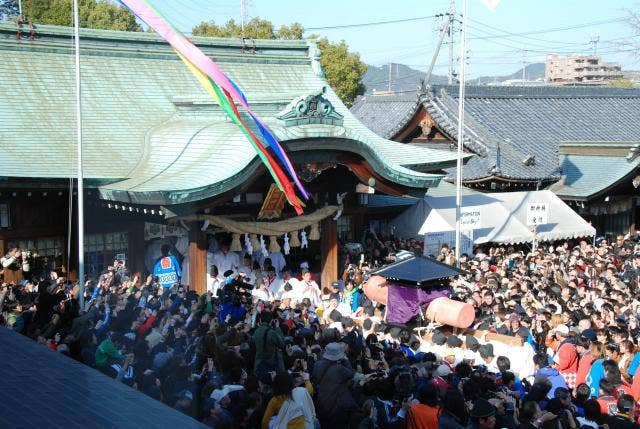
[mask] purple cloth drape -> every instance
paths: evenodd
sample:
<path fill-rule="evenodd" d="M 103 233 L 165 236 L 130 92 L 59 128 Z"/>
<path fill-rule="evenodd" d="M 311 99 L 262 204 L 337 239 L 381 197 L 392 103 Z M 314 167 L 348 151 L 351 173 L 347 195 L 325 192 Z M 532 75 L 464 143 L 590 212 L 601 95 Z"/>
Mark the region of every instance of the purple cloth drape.
<path fill-rule="evenodd" d="M 419 313 L 420 308 L 427 305 L 436 298 L 450 296 L 450 288 L 424 290 L 417 287 L 411 287 L 401 286 L 394 284 L 388 284 L 388 298 L 386 319 L 388 323 L 395 324 L 404 324 Z"/>

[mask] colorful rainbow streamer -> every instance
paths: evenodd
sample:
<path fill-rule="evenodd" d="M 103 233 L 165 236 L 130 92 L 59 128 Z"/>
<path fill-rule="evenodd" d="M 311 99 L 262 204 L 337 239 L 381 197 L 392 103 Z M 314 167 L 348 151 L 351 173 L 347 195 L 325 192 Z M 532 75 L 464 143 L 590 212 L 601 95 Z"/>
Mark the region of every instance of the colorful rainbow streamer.
<path fill-rule="evenodd" d="M 173 47 L 178 55 L 204 88 L 214 100 L 241 130 L 252 144 L 258 155 L 269 171 L 278 187 L 283 192 L 298 214 L 302 214 L 304 205 L 296 195 L 295 190 L 291 184 L 288 177 L 266 148 L 264 144 L 241 118 L 236 103 L 242 105 L 257 127 L 267 146 L 271 148 L 304 198 L 308 200 L 308 194 L 302 185 L 291 163 L 284 150 L 268 128 L 249 107 L 246 97 L 237 85 L 219 69 L 217 65 L 179 31 L 146 0 L 120 0 L 127 8 L 157 33 Z"/>

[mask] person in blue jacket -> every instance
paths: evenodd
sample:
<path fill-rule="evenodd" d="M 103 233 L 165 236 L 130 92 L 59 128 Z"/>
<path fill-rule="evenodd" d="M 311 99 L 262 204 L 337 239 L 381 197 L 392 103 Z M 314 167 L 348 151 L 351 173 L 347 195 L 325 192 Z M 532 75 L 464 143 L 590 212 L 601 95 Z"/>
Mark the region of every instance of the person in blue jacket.
<path fill-rule="evenodd" d="M 182 274 L 180 266 L 175 256 L 169 254 L 170 246 L 165 244 L 161 248 L 162 256 L 155 262 L 153 270 L 153 276 L 157 278 L 158 284 L 164 288 L 169 288 L 179 283 Z"/>
<path fill-rule="evenodd" d="M 563 376 L 559 372 L 558 370 L 549 366 L 547 356 L 543 354 L 539 354 L 534 356 L 534 362 L 536 369 L 534 376 L 535 378 L 542 377 L 546 377 L 550 382 L 552 387 L 548 393 L 548 398 L 553 398 L 556 389 L 560 387 L 567 388 L 566 382 Z"/>
<path fill-rule="evenodd" d="M 340 294 L 340 301 L 348 305 L 353 313 L 355 313 L 359 307 L 360 290 L 356 287 L 353 280 L 350 279 L 346 281 L 344 288 Z"/>
<path fill-rule="evenodd" d="M 590 388 L 590 396 L 596 398 L 600 395 L 600 380 L 605 378 L 605 372 L 610 371 L 610 368 L 613 367 L 617 368 L 616 362 L 612 360 L 599 359 L 593 362 L 591 369 L 588 375 L 587 374 L 586 382 Z"/>
<path fill-rule="evenodd" d="M 628 368 L 628 374 L 630 377 L 634 377 L 636 373 L 636 371 L 640 365 L 640 352 L 636 352 Z"/>

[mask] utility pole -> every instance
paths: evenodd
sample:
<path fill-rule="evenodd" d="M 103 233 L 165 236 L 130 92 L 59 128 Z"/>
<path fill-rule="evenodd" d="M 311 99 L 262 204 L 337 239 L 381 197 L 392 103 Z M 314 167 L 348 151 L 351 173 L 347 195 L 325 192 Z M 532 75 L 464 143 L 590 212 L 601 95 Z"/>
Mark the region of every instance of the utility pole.
<path fill-rule="evenodd" d="M 244 39 L 245 19 L 245 15 L 246 11 L 245 6 L 245 0 L 240 0 L 241 24 L 241 35 Z"/>
<path fill-rule="evenodd" d="M 79 291 L 78 301 L 81 313 L 85 311 L 84 302 L 85 282 L 84 273 L 85 269 L 84 264 L 84 206 L 83 195 L 84 191 L 83 182 L 83 156 L 82 123 L 81 90 L 80 48 L 79 29 L 79 0 L 73 0 L 74 45 L 75 49 L 75 85 L 76 107 L 76 128 L 77 150 L 77 199 L 78 235 L 78 269 Z"/>
<path fill-rule="evenodd" d="M 22 19 L 22 13 L 23 15 L 22 6 L 22 0 L 18 0 L 18 4 L 19 12 L 20 19 Z"/>
<path fill-rule="evenodd" d="M 455 252 L 456 262 L 459 267 L 460 261 L 461 230 L 462 182 L 462 171 L 463 165 L 462 160 L 464 140 L 464 124 L 465 102 L 465 89 L 466 57 L 466 38 L 467 16 L 467 0 L 463 0 L 463 11 L 461 27 L 460 54 L 461 58 L 460 69 L 460 75 L 458 103 L 457 155 L 456 174 L 456 217 L 455 240 Z"/>
<path fill-rule="evenodd" d="M 526 49 L 523 48 L 522 55 L 522 81 L 523 85 L 526 79 L 526 58 L 525 60 L 526 53 Z"/>
<path fill-rule="evenodd" d="M 453 84 L 453 77 L 454 73 L 453 69 L 454 51 L 454 29 L 455 7 L 455 0 L 450 0 L 449 19 L 448 31 L 449 39 L 449 63 L 448 82 L 449 86 Z"/>
<path fill-rule="evenodd" d="M 392 74 L 391 76 L 392 64 L 390 63 L 388 63 L 388 91 L 390 94 L 391 90 L 391 84 Z"/>
<path fill-rule="evenodd" d="M 592 35 L 589 43 L 593 45 L 593 55 L 597 55 L 597 46 L 599 42 L 599 35 Z"/>
<path fill-rule="evenodd" d="M 424 82 L 425 86 L 428 84 L 431 76 L 442 44 L 445 36 L 450 29 L 451 19 L 449 19 L 444 25 L 441 31 L 437 46 L 428 69 Z"/>

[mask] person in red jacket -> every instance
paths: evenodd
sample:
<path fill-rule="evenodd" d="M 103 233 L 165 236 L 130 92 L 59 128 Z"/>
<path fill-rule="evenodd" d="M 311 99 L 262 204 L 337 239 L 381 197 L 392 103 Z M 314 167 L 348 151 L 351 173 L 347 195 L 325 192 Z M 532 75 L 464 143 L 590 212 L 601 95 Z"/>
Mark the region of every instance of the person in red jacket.
<path fill-rule="evenodd" d="M 576 375 L 576 386 L 581 384 L 586 383 L 586 379 L 592 366 L 594 359 L 594 357 L 590 349 L 591 345 L 590 341 L 586 338 L 580 336 L 576 341 L 576 350 L 579 356 L 578 367 Z"/>
<path fill-rule="evenodd" d="M 555 328 L 555 334 L 560 342 L 560 345 L 554 359 L 557 369 L 563 377 L 569 389 L 574 389 L 577 385 L 576 383 L 578 367 L 578 355 L 575 344 L 568 338 L 569 334 L 569 328 L 565 325 L 560 325 Z"/>
<path fill-rule="evenodd" d="M 152 310 L 147 310 L 149 315 L 145 322 L 138 329 L 138 337 L 140 338 L 144 338 L 144 337 L 149 330 L 153 327 L 153 325 L 157 318 L 155 310 L 151 311 Z"/>

